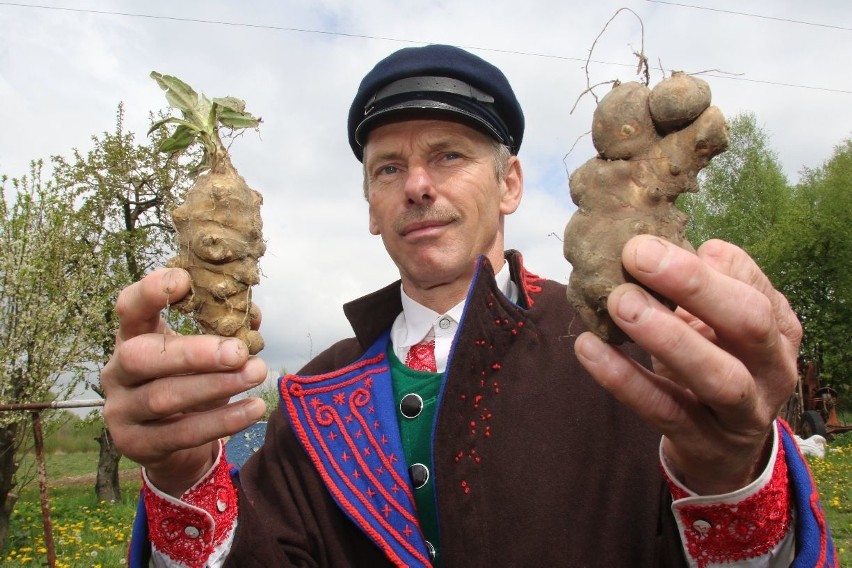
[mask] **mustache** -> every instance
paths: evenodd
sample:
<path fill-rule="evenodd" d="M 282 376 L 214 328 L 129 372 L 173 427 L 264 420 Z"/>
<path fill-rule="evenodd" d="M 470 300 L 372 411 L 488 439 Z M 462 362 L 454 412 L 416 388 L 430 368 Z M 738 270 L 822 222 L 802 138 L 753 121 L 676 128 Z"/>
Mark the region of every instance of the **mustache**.
<path fill-rule="evenodd" d="M 435 205 L 417 206 L 405 212 L 396 219 L 393 224 L 393 229 L 398 233 L 404 232 L 405 228 L 412 224 L 426 221 L 429 222 L 448 223 L 456 221 L 460 219 L 459 213 L 451 207 Z"/>

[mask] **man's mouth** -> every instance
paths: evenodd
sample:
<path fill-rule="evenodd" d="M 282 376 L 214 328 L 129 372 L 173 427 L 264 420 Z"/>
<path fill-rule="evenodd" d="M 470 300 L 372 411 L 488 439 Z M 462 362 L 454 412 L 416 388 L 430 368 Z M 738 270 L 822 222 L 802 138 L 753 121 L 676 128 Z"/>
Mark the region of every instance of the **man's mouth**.
<path fill-rule="evenodd" d="M 425 232 L 431 229 L 438 229 L 450 223 L 451 220 L 441 219 L 439 220 L 423 220 L 407 224 L 403 227 L 400 233 L 403 236 L 407 236 L 411 234 Z"/>

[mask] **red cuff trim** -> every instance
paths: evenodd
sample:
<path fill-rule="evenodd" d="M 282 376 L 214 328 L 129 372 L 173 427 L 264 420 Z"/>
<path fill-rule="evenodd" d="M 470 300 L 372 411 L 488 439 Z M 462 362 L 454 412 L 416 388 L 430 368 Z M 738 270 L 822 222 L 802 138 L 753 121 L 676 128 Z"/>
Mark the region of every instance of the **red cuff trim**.
<path fill-rule="evenodd" d="M 729 563 L 753 558 L 767 554 L 785 537 L 791 525 L 790 495 L 787 467 L 783 445 L 778 443 L 778 450 L 771 478 L 768 483 L 755 494 L 736 503 L 707 505 L 682 505 L 677 507 L 677 512 L 680 516 L 686 548 L 699 567 L 704 567 L 712 563 Z M 667 478 L 671 492 L 675 500 L 689 496 Z"/>
<path fill-rule="evenodd" d="M 223 448 L 213 470 L 203 479 L 181 496 L 180 502 L 168 499 L 148 486 L 144 487 L 143 496 L 148 517 L 149 537 L 154 548 L 171 559 L 191 568 L 202 568 L 216 547 L 223 543 L 233 529 L 238 510 L 236 490 L 230 478 L 228 465 Z"/>

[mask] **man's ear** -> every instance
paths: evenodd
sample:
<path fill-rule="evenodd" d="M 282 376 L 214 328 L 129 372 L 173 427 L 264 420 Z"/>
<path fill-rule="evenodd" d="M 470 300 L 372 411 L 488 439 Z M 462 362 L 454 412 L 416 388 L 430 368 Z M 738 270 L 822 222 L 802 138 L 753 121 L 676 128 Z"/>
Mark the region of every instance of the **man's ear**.
<path fill-rule="evenodd" d="M 372 235 L 380 235 L 381 233 L 378 223 L 374 215 L 373 216 L 372 205 L 369 208 L 369 230 Z"/>
<path fill-rule="evenodd" d="M 504 177 L 501 183 L 502 189 L 502 194 L 500 210 L 503 215 L 511 214 L 515 212 L 520 204 L 523 193 L 523 174 L 520 161 L 517 156 L 512 155 L 508 160 Z"/>

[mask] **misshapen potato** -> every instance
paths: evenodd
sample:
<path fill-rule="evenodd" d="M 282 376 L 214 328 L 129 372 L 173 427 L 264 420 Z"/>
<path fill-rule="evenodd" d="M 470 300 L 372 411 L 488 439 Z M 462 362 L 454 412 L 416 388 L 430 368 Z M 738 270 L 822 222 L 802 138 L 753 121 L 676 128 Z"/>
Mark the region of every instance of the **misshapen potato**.
<path fill-rule="evenodd" d="M 693 250 L 685 235 L 687 216 L 673 206 L 680 193 L 698 191 L 697 173 L 728 146 L 728 127 L 720 111 L 710 105 L 710 90 L 706 82 L 682 73 L 675 73 L 652 89 L 634 82 L 617 85 L 598 104 L 593 117 L 593 142 L 599 154 L 585 163 L 570 176 L 569 184 L 572 199 L 578 207 L 565 229 L 564 256 L 572 265 L 567 296 L 589 329 L 608 342 L 621 343 L 629 338 L 612 322 L 606 308 L 607 297 L 614 288 L 630 279 L 622 267 L 621 252 L 627 241 L 637 234 L 650 234 L 662 237 L 688 250 Z"/>
<path fill-rule="evenodd" d="M 259 332 L 251 328 L 251 320 L 260 316 L 251 300 L 251 288 L 259 282 L 258 259 L 264 254 L 266 247 L 262 237 L 261 195 L 249 187 L 233 168 L 223 168 L 221 172 L 211 172 L 200 176 L 188 193 L 184 202 L 172 211 L 178 242 L 178 254 L 167 264 L 185 269 L 191 274 L 192 286 L 190 295 L 175 305 L 180 310 L 191 314 L 204 333 L 235 337 L 244 341 L 252 354 L 259 352 L 265 344 Z"/>

